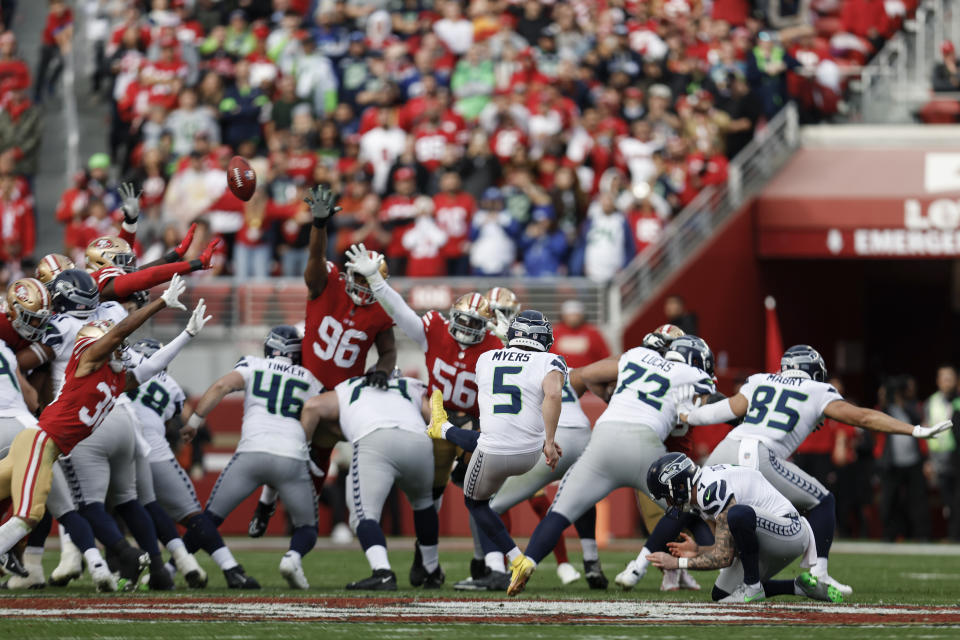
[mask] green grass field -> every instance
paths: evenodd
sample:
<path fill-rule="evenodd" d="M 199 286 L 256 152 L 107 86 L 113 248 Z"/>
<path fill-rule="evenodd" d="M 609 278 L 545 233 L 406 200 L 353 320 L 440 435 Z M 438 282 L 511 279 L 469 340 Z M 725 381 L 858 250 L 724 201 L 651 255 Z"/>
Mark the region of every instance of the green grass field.
<path fill-rule="evenodd" d="M 575 618 L 556 625 L 542 619 L 533 624 L 515 620 L 498 624 L 497 601 L 483 605 L 481 619 L 458 624 L 422 622 L 335 622 L 335 618 L 306 622 L 275 622 L 267 612 L 261 622 L 240 622 L 229 619 L 193 621 L 150 619 L 159 606 L 172 606 L 175 597 L 212 597 L 266 601 L 294 598 L 364 598 L 363 605 L 378 605 L 378 598 L 416 598 L 418 602 L 446 599 L 504 599 L 503 594 L 468 594 L 454 591 L 449 585 L 467 574 L 470 554 L 461 551 L 440 554 L 448 579 L 448 587 L 438 592 L 425 592 L 409 587 L 406 576 L 412 556 L 408 541 L 396 542 L 390 555 L 401 586 L 398 592 L 366 595 L 342 590 L 347 582 L 370 574 L 360 548 L 315 551 L 305 559 L 305 569 L 312 588 L 307 592 L 289 590 L 277 570 L 281 552 L 239 551 L 236 556 L 264 587 L 263 591 L 240 593 L 223 588 L 223 577 L 207 557 L 198 557 L 210 576 L 209 588 L 192 592 L 179 582 L 177 592 L 133 594 L 134 604 L 125 603 L 126 611 L 135 609 L 148 620 L 63 619 L 62 614 L 32 619 L 30 609 L 59 598 L 68 598 L 61 611 L 69 611 L 76 607 L 109 608 L 112 601 L 129 601 L 129 594 L 95 595 L 87 578 L 66 588 L 24 592 L 1 592 L 0 609 L 16 607 L 19 613 L 0 613 L 0 631 L 4 638 L 255 638 L 271 636 L 286 638 L 439 638 L 466 632 L 481 638 L 662 638 L 681 637 L 692 640 L 723 633 L 730 624 L 686 626 L 683 619 L 670 624 L 579 624 Z M 848 609 L 855 610 L 857 605 L 882 605 L 868 608 L 873 611 L 889 605 L 957 605 L 960 588 L 960 560 L 957 556 L 837 554 L 831 560 L 832 574 L 855 587 Z M 653 569 L 634 591 L 623 593 L 611 580 L 634 554 L 620 551 L 601 554 L 612 587 L 606 591 L 590 591 L 583 581 L 564 588 L 557 579 L 552 559 L 543 564 L 519 599 L 532 609 L 563 600 L 604 600 L 629 612 L 635 601 L 660 602 L 690 603 L 707 603 L 715 574 L 708 572 L 696 574 L 703 588 L 700 592 L 659 592 L 660 573 Z M 839 625 L 865 623 L 837 619 L 837 626 L 816 627 L 817 638 L 924 638 L 959 637 L 960 629 L 927 622 L 920 625 L 880 628 Z M 813 631 L 808 624 L 777 625 L 777 640 L 806 637 Z M 737 638 L 758 638 L 770 636 L 769 626 L 740 626 L 736 630 Z M 52 569 L 57 554 L 47 554 L 46 571 Z M 776 602 L 810 603 L 800 598 L 780 598 Z M 795 565 L 781 576 L 792 576 L 799 570 Z M 24 604 L 23 597 L 38 599 Z M 570 559 L 578 567 L 578 556 Z"/>

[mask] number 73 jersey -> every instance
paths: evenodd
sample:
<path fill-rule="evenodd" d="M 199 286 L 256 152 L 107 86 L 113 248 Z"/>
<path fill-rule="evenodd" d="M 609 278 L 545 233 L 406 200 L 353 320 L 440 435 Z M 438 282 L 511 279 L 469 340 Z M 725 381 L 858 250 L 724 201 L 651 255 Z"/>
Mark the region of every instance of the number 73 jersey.
<path fill-rule="evenodd" d="M 300 422 L 301 412 L 307 399 L 320 393 L 323 389 L 319 382 L 307 369 L 283 359 L 246 356 L 236 363 L 234 370 L 242 376 L 245 382 L 244 410 L 240 441 L 236 452 L 260 452 L 303 460 L 308 460 L 306 437 Z"/>
<path fill-rule="evenodd" d="M 682 386 L 692 385 L 698 394 L 712 394 L 715 389 L 714 382 L 708 374 L 683 362 L 668 361 L 654 351 L 643 347 L 637 347 L 624 353 L 618 361 L 618 376 L 615 389 L 606 409 L 597 421 L 598 425 L 605 422 L 612 422 L 645 425 L 656 431 L 661 440 L 665 440 L 677 424 L 677 405 L 670 391 Z"/>
<path fill-rule="evenodd" d="M 817 427 L 826 408 L 830 403 L 844 399 L 831 384 L 798 377 L 785 377 L 775 374 L 756 374 L 749 377 L 739 391 L 749 402 L 748 410 L 741 424 L 727 435 L 736 439 L 756 439 L 761 441 L 774 453 L 783 459 L 789 457 L 804 440 Z"/>

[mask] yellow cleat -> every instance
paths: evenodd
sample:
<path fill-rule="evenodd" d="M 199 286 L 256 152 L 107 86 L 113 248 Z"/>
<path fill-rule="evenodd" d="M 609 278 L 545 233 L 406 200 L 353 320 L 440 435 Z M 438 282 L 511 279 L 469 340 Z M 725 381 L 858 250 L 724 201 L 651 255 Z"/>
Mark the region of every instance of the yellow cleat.
<path fill-rule="evenodd" d="M 441 390 L 435 389 L 432 394 L 430 399 L 431 415 L 431 421 L 427 433 L 430 438 L 440 440 L 444 439 L 442 427 L 447 422 L 448 417 L 443 405 L 443 396 Z"/>
<path fill-rule="evenodd" d="M 525 555 L 520 555 L 512 561 L 510 566 L 512 575 L 510 584 L 507 591 L 508 596 L 515 596 L 523 591 L 528 580 L 537 567 L 534 561 Z"/>

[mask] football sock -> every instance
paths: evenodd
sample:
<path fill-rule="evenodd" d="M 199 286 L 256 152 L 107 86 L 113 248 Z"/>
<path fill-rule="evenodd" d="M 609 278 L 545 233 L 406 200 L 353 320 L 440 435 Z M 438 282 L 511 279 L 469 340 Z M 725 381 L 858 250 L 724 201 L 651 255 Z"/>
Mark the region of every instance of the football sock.
<path fill-rule="evenodd" d="M 61 536 L 61 541 L 70 541 L 79 549 L 84 553 L 91 548 L 95 547 L 94 533 L 89 522 L 75 510 L 63 514 L 58 518 L 60 525 L 65 529 Z"/>
<path fill-rule="evenodd" d="M 44 516 L 32 530 L 28 537 L 27 544 L 27 548 L 38 547 L 42 549 L 51 530 L 52 524 L 52 517 L 49 511 L 45 511 Z"/>
<path fill-rule="evenodd" d="M 264 485 L 259 500 L 260 503 L 267 505 L 271 505 L 276 503 L 278 495 L 278 492 L 270 486 Z"/>
<path fill-rule="evenodd" d="M 165 548 L 168 550 L 175 559 L 180 559 L 189 555 L 183 542 L 179 537 L 170 540 L 164 543 Z"/>
<path fill-rule="evenodd" d="M 430 573 L 434 572 L 439 566 L 439 557 L 438 544 L 426 545 L 421 543 L 420 547 L 424 568 Z"/>
<path fill-rule="evenodd" d="M 824 559 L 824 576 L 826 567 L 826 562 L 832 543 L 836 525 L 836 514 L 835 499 L 832 493 L 828 493 L 818 504 L 808 511 L 806 517 L 811 527 L 816 544 L 818 557 Z"/>
<path fill-rule="evenodd" d="M 761 583 L 765 597 L 771 597 L 787 595 L 805 595 L 796 586 L 794 580 L 768 580 Z"/>
<path fill-rule="evenodd" d="M 10 517 L 0 528 L 0 554 L 8 552 L 11 549 L 25 536 L 31 531 L 30 527 L 24 520 L 18 517 Z"/>
<path fill-rule="evenodd" d="M 87 563 L 88 567 L 93 567 L 105 563 L 105 562 L 99 550 L 96 546 L 93 546 L 83 551 L 83 556 Z"/>
<path fill-rule="evenodd" d="M 651 552 L 647 547 L 643 547 L 641 551 L 638 555 L 635 561 L 638 569 L 642 572 L 646 570 L 649 566 L 650 562 L 648 557 Z"/>
<path fill-rule="evenodd" d="M 552 509 L 535 529 L 527 546 L 526 555 L 538 563 L 550 553 L 565 530 L 571 523 L 567 518 Z"/>
<path fill-rule="evenodd" d="M 516 546 L 498 514 L 489 507 L 489 500 L 475 500 L 466 496 L 465 504 L 472 515 L 475 519 L 481 534 L 481 543 L 485 542 L 482 536 L 486 535 L 493 544 L 494 548 L 506 553 Z"/>
<path fill-rule="evenodd" d="M 359 522 L 356 529 L 356 533 L 362 547 L 365 551 L 371 547 L 380 545 L 386 549 L 386 540 L 381 528 L 376 520 L 370 519 L 364 519 Z"/>
<path fill-rule="evenodd" d="M 528 502 L 541 521 L 545 517 L 548 512 L 551 505 L 550 499 L 544 494 L 540 493 L 530 498 Z M 561 536 L 553 550 L 558 565 L 568 563 L 569 559 L 564 538 Z M 508 522 L 507 527 L 510 528 Z"/>
<path fill-rule="evenodd" d="M 289 549 L 298 553 L 301 557 L 306 555 L 314 546 L 318 537 L 317 529 L 316 525 L 306 525 L 297 527 L 293 530 Z"/>
<path fill-rule="evenodd" d="M 743 568 L 744 582 L 748 585 L 754 585 L 760 581 L 759 572 L 759 545 L 756 534 L 756 514 L 753 508 L 746 505 L 737 504 L 729 508 L 727 518 L 733 541 Z"/>
<path fill-rule="evenodd" d="M 153 521 L 158 539 L 163 543 L 165 547 L 169 548 L 169 542 L 175 539 L 179 539 L 179 535 L 174 522 L 157 501 L 155 501 L 143 506 Z"/>
<path fill-rule="evenodd" d="M 507 552 L 506 557 L 508 562 L 511 563 L 515 560 L 522 555 L 522 554 L 518 547 L 515 546 Z"/>
<path fill-rule="evenodd" d="M 374 571 L 382 569 L 390 570 L 391 568 L 388 558 L 386 547 L 382 545 L 374 545 L 367 548 L 365 548 L 365 553 L 372 570 Z"/>
<path fill-rule="evenodd" d="M 121 540 L 123 540 L 123 536 L 115 520 L 107 514 L 103 502 L 93 502 L 91 503 L 86 503 L 79 509 L 79 513 L 87 520 L 91 528 L 97 539 L 107 547 L 111 547 Z"/>
<path fill-rule="evenodd" d="M 414 527 L 417 539 L 420 543 L 421 547 L 425 545 L 429 546 L 438 544 L 439 534 L 439 524 L 437 512 L 431 506 L 424 509 L 413 511 Z"/>
<path fill-rule="evenodd" d="M 596 539 L 596 507 L 592 506 L 578 518 L 573 523 L 578 535 L 582 539 Z"/>
<path fill-rule="evenodd" d="M 503 573 L 505 570 L 505 553 L 498 551 L 492 551 L 487 553 L 484 558 L 486 566 L 492 571 Z"/>
<path fill-rule="evenodd" d="M 228 547 L 222 546 L 211 553 L 210 554 L 212 559 L 214 560 L 221 570 L 226 571 L 235 567 L 239 564 L 235 559 Z"/>
<path fill-rule="evenodd" d="M 140 548 L 147 552 L 152 558 L 160 555 L 159 545 L 156 528 L 148 512 L 136 499 L 115 506 L 115 510 L 123 519 Z"/>
<path fill-rule="evenodd" d="M 581 538 L 580 540 L 583 558 L 583 562 L 590 562 L 599 560 L 598 547 L 596 540 L 591 538 Z"/>
<path fill-rule="evenodd" d="M 479 530 L 473 517 L 468 514 L 468 520 L 473 539 L 474 547 L 474 559 L 483 560 L 485 556 L 480 539 Z"/>
<path fill-rule="evenodd" d="M 478 440 L 481 432 L 477 431 L 463 429 L 458 427 L 451 426 L 446 430 L 444 435 L 445 439 L 452 442 L 466 451 L 472 452 L 476 450 Z"/>

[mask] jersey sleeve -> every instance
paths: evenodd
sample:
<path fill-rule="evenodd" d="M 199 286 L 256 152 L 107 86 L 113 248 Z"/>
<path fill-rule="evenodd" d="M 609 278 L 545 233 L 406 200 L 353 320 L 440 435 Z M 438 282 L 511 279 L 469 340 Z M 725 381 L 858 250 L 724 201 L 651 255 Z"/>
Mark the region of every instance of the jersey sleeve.
<path fill-rule="evenodd" d="M 544 372 L 544 377 L 553 371 L 558 371 L 564 376 L 564 384 L 566 384 L 568 377 L 568 368 L 563 356 L 558 354 L 547 354 L 551 357 L 545 358 L 546 364 Z"/>
<path fill-rule="evenodd" d="M 700 498 L 701 506 L 701 511 L 710 518 L 714 518 L 723 511 L 734 497 L 732 490 L 728 487 L 726 481 L 717 475 L 713 474 L 708 475 L 704 474 L 700 481 L 703 485 Z"/>
<path fill-rule="evenodd" d="M 758 375 L 751 375 L 739 389 L 738 393 L 746 398 L 749 404 L 758 385 Z"/>
<path fill-rule="evenodd" d="M 92 274 L 100 292 L 102 292 L 109 282 L 114 279 L 125 274 L 123 270 L 117 267 L 107 266 L 98 270 Z"/>
<path fill-rule="evenodd" d="M 96 342 L 96 339 L 91 337 L 81 337 L 75 342 L 72 354 L 73 359 L 79 358 L 90 346 Z"/>
<path fill-rule="evenodd" d="M 716 385 L 713 379 L 704 375 L 695 381 L 693 384 L 695 390 L 698 395 L 711 395 L 716 392 Z"/>
<path fill-rule="evenodd" d="M 245 383 L 249 385 L 250 378 L 252 374 L 252 368 L 251 364 L 246 356 L 243 356 L 236 364 L 233 370 L 238 373 L 243 377 Z"/>
<path fill-rule="evenodd" d="M 835 401 L 842 400 L 844 399 L 834 386 L 827 383 L 818 383 L 817 407 L 818 413 L 822 415 L 829 404 Z"/>

